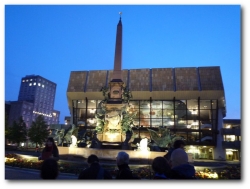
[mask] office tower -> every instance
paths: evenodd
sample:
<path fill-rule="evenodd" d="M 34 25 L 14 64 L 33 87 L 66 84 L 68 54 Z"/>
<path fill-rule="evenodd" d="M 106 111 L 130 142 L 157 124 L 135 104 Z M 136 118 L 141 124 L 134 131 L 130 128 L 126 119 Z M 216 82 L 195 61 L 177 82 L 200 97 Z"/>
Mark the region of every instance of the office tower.
<path fill-rule="evenodd" d="M 56 92 L 56 84 L 53 82 L 38 75 L 27 75 L 21 79 L 20 92 L 19 90 L 18 101 L 11 102 L 10 118 L 9 119 L 10 123 L 22 116 L 28 128 L 31 124 L 35 120 L 38 115 L 43 115 L 48 125 L 53 124 L 58 124 L 60 112 L 54 109 L 55 96 Z"/>

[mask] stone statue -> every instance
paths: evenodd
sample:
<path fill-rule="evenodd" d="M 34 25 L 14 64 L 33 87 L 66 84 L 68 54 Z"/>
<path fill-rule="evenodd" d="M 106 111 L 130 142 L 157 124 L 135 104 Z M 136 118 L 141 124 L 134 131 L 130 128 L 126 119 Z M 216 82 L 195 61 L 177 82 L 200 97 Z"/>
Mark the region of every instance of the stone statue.
<path fill-rule="evenodd" d="M 107 87 L 102 87 L 100 91 L 102 91 L 104 98 L 105 101 L 108 100 L 109 96 L 108 90 L 110 89 Z"/>
<path fill-rule="evenodd" d="M 116 131 L 120 130 L 121 132 L 121 127 L 120 122 L 122 118 L 121 117 L 118 111 L 112 111 L 106 114 L 106 122 L 107 120 L 106 129 L 107 131 L 114 130 L 118 130 Z"/>
<path fill-rule="evenodd" d="M 101 148 L 101 144 L 102 145 L 100 141 L 98 140 L 97 135 L 97 131 L 94 131 L 91 143 L 90 148 L 99 148 L 97 149 Z"/>
<path fill-rule="evenodd" d="M 137 113 L 138 112 L 131 113 L 131 114 L 127 112 L 126 111 L 123 115 L 123 119 L 121 121 L 122 128 L 123 132 L 132 131 L 131 125 L 132 127 L 133 125 L 133 121 Z"/>
<path fill-rule="evenodd" d="M 130 103 L 129 102 L 129 101 L 132 97 L 132 94 L 130 90 L 126 87 L 124 87 L 123 90 L 122 98 L 124 102 Z"/>
<path fill-rule="evenodd" d="M 72 142 L 70 146 L 71 147 L 77 147 L 77 139 L 75 135 L 72 135 L 71 138 Z"/>
<path fill-rule="evenodd" d="M 63 138 L 62 137 L 62 141 L 67 143 L 69 143 L 67 144 L 72 143 L 71 138 L 71 137 L 73 133 L 76 128 L 74 124 L 70 127 L 72 128 L 69 128 L 69 129 L 65 131 L 65 134 Z"/>
<path fill-rule="evenodd" d="M 160 147 L 164 148 L 168 146 L 168 145 L 173 143 L 175 140 L 180 139 L 184 139 L 181 137 L 175 137 L 175 135 L 171 135 L 170 130 L 168 128 L 164 128 L 160 127 L 158 128 L 158 132 L 155 131 L 150 129 L 147 129 L 149 132 L 152 139 L 155 143 L 156 144 Z"/>
<path fill-rule="evenodd" d="M 65 132 L 65 129 L 61 129 L 57 134 L 57 136 L 53 139 L 57 139 L 58 143 L 58 146 L 61 146 L 63 141 L 62 140 L 64 136 Z"/>
<path fill-rule="evenodd" d="M 98 114 L 95 115 L 95 116 L 97 123 L 96 124 L 96 128 L 95 128 L 97 132 L 103 132 L 104 125 L 106 124 L 106 123 L 102 115 L 101 116 Z"/>

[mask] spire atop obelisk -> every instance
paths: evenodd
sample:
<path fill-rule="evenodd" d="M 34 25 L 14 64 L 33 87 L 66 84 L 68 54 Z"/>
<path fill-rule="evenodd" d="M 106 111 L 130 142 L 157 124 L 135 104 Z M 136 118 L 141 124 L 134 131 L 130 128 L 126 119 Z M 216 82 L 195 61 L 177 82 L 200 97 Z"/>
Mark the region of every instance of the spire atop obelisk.
<path fill-rule="evenodd" d="M 113 75 L 113 79 L 120 79 L 121 81 L 121 77 L 122 61 L 122 27 L 121 16 L 122 12 L 119 12 L 120 18 L 120 19 L 117 26 L 116 41 L 115 51 L 114 66 Z"/>

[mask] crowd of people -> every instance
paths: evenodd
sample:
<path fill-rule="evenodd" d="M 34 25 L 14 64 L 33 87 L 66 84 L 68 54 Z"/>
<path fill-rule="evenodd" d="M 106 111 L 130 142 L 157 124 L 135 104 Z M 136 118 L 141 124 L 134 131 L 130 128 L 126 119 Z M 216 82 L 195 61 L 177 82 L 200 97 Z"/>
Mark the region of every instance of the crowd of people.
<path fill-rule="evenodd" d="M 154 172 L 153 179 L 167 179 L 165 180 L 174 179 L 195 179 L 195 169 L 193 165 L 189 164 L 188 159 L 188 155 L 185 151 L 185 145 L 184 141 L 180 140 L 176 140 L 174 143 L 172 148 L 170 148 L 166 155 L 157 157 L 154 158 L 151 165 L 152 169 Z M 124 179 L 140 179 L 136 174 L 135 176 L 129 166 L 129 154 L 124 151 L 119 151 L 116 157 L 116 165 L 118 169 L 116 176 L 113 178 L 109 171 L 103 168 L 100 163 L 99 159 L 95 154 L 91 154 L 87 159 L 88 167 L 80 172 L 78 179 L 81 180 L 106 179 L 115 179 L 119 180 Z M 53 138 L 48 138 L 46 142 L 45 148 L 43 150 L 39 160 L 43 160 L 40 172 L 41 179 L 56 179 L 59 173 L 59 169 L 58 165 L 59 155 L 58 149 L 54 142 Z"/>

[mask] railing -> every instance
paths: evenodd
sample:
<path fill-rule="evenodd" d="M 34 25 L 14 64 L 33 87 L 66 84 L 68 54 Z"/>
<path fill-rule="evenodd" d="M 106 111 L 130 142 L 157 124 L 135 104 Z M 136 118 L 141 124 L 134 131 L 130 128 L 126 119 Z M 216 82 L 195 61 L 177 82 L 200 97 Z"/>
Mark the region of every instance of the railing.
<path fill-rule="evenodd" d="M 227 148 L 240 149 L 241 147 L 241 141 L 222 141 L 222 146 L 223 148 Z"/>
<path fill-rule="evenodd" d="M 221 134 L 224 135 L 232 135 L 241 136 L 241 129 L 226 129 L 222 128 L 221 130 Z"/>

